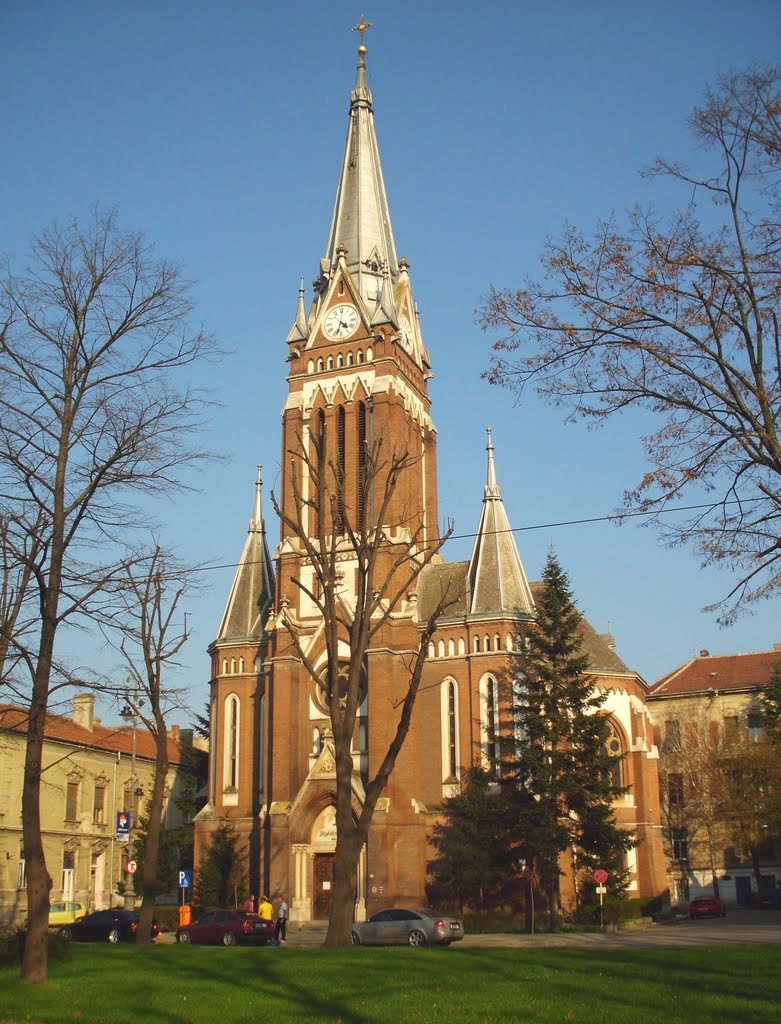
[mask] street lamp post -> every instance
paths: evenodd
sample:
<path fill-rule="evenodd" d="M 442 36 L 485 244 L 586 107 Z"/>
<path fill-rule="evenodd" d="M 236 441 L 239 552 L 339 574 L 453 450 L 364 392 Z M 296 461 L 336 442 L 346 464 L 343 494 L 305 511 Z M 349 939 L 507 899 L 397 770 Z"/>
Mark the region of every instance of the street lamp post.
<path fill-rule="evenodd" d="M 137 726 L 137 700 L 132 700 L 128 694 L 128 701 L 120 713 L 121 718 L 132 723 L 131 770 L 131 805 L 128 809 L 129 819 L 128 837 L 126 851 L 126 866 L 133 860 L 134 846 L 134 836 L 136 821 L 137 791 L 136 778 L 136 748 Z M 135 909 L 135 894 L 134 873 L 126 870 L 124 894 L 124 909 L 131 911 Z"/>

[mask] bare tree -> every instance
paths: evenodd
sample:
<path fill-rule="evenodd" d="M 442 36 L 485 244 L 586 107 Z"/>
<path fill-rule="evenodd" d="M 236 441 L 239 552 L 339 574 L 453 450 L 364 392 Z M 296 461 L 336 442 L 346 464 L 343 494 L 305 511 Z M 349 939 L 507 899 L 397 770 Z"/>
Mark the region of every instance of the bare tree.
<path fill-rule="evenodd" d="M 302 628 L 288 608 L 283 610 L 284 624 L 298 658 L 323 696 L 329 710 L 336 764 L 336 840 L 332 910 L 325 945 L 348 945 L 353 918 L 358 862 L 377 805 L 408 734 L 428 647 L 439 617 L 454 599 L 444 591 L 428 619 L 418 624 L 416 643 L 400 655 L 399 678 L 407 679 L 403 698 L 388 711 L 397 714 L 396 728 L 387 749 L 376 759 L 373 777 L 364 780 L 364 800 L 356 817 L 353 813 L 352 782 L 354 769 L 352 743 L 367 672 L 367 656 L 372 640 L 383 631 L 405 597 L 452 533 L 452 526 L 438 539 L 425 543 L 422 519 L 417 512 L 403 512 L 399 521 L 390 522 L 404 476 L 419 460 L 404 448 L 385 453 L 382 437 L 366 448 L 361 467 L 357 508 L 374 512 L 352 516 L 346 505 L 344 472 L 327 455 L 324 437 L 312 439 L 311 449 L 300 440 L 297 449 L 288 453 L 295 462 L 302 462 L 309 479 L 309 498 L 302 494 L 294 471 L 292 513 L 286 513 L 272 493 L 272 506 L 297 543 L 302 556 L 311 564 L 315 584 L 310 590 L 297 575 L 290 579 L 315 604 L 323 621 L 323 642 L 328 657 L 322 673 L 303 641 Z M 354 598 L 347 596 L 342 577 L 345 557 L 356 566 Z M 340 641 L 349 645 L 349 657 L 346 667 L 339 654 Z M 308 525 L 312 520 L 317 524 L 313 532 Z"/>
<path fill-rule="evenodd" d="M 781 68 L 757 66 L 723 76 L 689 118 L 690 128 L 704 158 L 699 172 L 660 159 L 645 173 L 648 178 L 666 177 L 681 185 L 690 201 L 666 221 L 652 208 L 633 208 L 623 229 L 613 217 L 599 225 L 591 238 L 569 225 L 558 239 L 548 239 L 541 261 L 545 277 L 541 283 L 527 279 L 520 290 L 491 288 L 477 314 L 483 329 L 500 331 L 487 379 L 522 394 L 529 385 L 551 403 L 595 425 L 628 408 L 639 407 L 657 416 L 662 425 L 643 440 L 650 467 L 636 487 L 625 494 L 625 508 L 658 514 L 691 490 L 705 503 L 692 517 L 656 522 L 668 543 L 692 543 L 706 564 L 723 564 L 738 573 L 737 582 L 720 602 L 709 606 L 724 624 L 733 620 L 747 605 L 776 594 L 781 586 L 781 336 L 778 329 L 781 294 L 781 205 L 778 188 L 781 169 Z"/>
<path fill-rule="evenodd" d="M 32 241 L 30 266 L 17 276 L 6 266 L 0 301 L 0 517 L 10 528 L 12 556 L 30 579 L 26 599 L 35 602 L 37 615 L 9 638 L 17 660 L 13 685 L 22 685 L 17 673 L 23 669 L 29 685 L 29 728 L 27 733 L 22 816 L 27 875 L 28 927 L 22 971 L 25 980 L 39 984 L 47 978 L 47 928 L 50 879 L 45 862 L 40 823 L 41 761 L 46 715 L 52 688 L 68 681 L 67 671 L 56 658 L 58 633 L 64 624 L 85 622 L 123 572 L 119 548 L 141 523 L 149 523 L 149 509 L 141 516 L 133 504 L 140 496 L 163 494 L 183 485 L 183 470 L 207 456 L 194 443 L 209 405 L 208 396 L 186 384 L 183 371 L 216 352 L 212 337 L 188 325 L 193 306 L 177 265 L 158 259 L 142 235 L 120 231 L 115 211 L 96 208 L 89 224 L 52 225 Z"/>
<path fill-rule="evenodd" d="M 687 890 L 689 870 L 701 867 L 703 857 L 711 874 L 714 896 L 719 897 L 718 875 L 720 866 L 718 858 L 723 832 L 719 812 L 721 798 L 715 766 L 722 755 L 722 740 L 718 719 L 703 713 L 690 716 L 683 735 L 674 739 L 666 738 L 660 749 L 659 779 L 662 826 L 667 855 L 679 875 L 682 893 Z"/>
<path fill-rule="evenodd" d="M 151 551 L 137 558 L 134 565 L 126 567 L 124 583 L 118 587 L 118 595 L 122 608 L 114 621 L 121 636 L 118 646 L 124 657 L 128 675 L 128 692 L 126 696 L 132 714 L 139 718 L 154 740 L 156 752 L 152 791 L 148 806 L 148 821 L 144 849 L 143 896 L 136 939 L 138 945 L 148 941 L 156 900 L 159 893 L 158 864 L 167 777 L 169 766 L 167 712 L 182 705 L 183 690 L 172 687 L 165 680 L 166 673 L 179 665 L 177 658 L 188 638 L 181 605 L 183 599 L 192 588 L 191 577 L 192 570 L 156 545 Z"/>

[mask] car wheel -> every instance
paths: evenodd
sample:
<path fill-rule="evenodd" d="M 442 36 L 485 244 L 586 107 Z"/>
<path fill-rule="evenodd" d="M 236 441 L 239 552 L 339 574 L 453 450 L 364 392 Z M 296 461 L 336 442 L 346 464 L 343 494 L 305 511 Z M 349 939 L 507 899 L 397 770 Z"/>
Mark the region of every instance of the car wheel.
<path fill-rule="evenodd" d="M 72 938 L 72 933 L 71 928 L 67 926 L 63 926 L 57 931 L 58 936 L 65 940 L 70 941 Z"/>
<path fill-rule="evenodd" d="M 426 935 L 418 929 L 413 929 L 408 935 L 408 944 L 413 947 L 423 947 L 427 945 Z"/>
<path fill-rule="evenodd" d="M 357 932 L 353 930 L 351 933 L 351 945 L 357 946 L 361 944 L 360 938 Z"/>
<path fill-rule="evenodd" d="M 230 931 L 226 931 L 223 935 L 222 941 L 224 946 L 232 946 L 236 945 L 236 937 L 235 933 Z"/>
<path fill-rule="evenodd" d="M 118 928 L 114 928 L 109 931 L 107 937 L 107 941 L 113 944 L 118 943 L 120 939 L 120 934 Z"/>
<path fill-rule="evenodd" d="M 181 944 L 191 944 L 191 939 L 189 931 L 183 931 L 177 934 L 177 941 Z"/>

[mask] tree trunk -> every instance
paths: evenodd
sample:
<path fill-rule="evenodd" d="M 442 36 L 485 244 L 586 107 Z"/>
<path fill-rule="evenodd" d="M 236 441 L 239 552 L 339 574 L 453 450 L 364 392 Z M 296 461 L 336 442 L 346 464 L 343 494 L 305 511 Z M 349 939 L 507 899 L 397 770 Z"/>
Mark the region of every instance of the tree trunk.
<path fill-rule="evenodd" d="M 22 819 L 26 876 L 28 917 L 22 968 L 22 978 L 33 985 L 47 981 L 48 955 L 48 927 L 49 897 L 52 881 L 46 867 L 40 824 L 40 793 L 41 765 L 46 714 L 46 695 L 48 687 L 40 685 L 36 679 L 30 707 L 23 786 Z"/>
<path fill-rule="evenodd" d="M 354 918 L 354 912 L 357 889 L 357 866 L 363 839 L 354 825 L 347 836 L 338 830 L 333 873 L 333 902 L 325 942 L 325 946 L 342 946 L 351 944 L 351 928 Z"/>
<path fill-rule="evenodd" d="M 167 735 L 163 724 L 163 730 L 160 738 L 156 737 L 157 743 L 154 783 L 149 809 L 149 819 L 144 858 L 143 897 L 139 915 L 139 926 L 135 938 L 136 944 L 141 945 L 148 943 L 156 905 L 156 899 L 159 893 L 158 866 L 164 796 L 169 761 L 167 750 Z"/>

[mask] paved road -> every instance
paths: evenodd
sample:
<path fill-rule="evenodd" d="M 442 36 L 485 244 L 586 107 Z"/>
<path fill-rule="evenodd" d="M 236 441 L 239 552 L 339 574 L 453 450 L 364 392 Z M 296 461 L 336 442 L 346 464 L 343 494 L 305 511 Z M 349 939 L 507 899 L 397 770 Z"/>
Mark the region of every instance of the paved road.
<path fill-rule="evenodd" d="M 762 911 L 731 909 L 725 919 L 703 919 L 692 921 L 685 917 L 642 927 L 596 933 L 561 933 L 467 935 L 456 948 L 546 948 L 559 947 L 582 948 L 608 947 L 687 946 L 710 946 L 717 944 L 781 943 L 781 911 L 774 910 Z M 325 936 L 325 928 L 296 929 L 294 925 L 289 928 L 287 946 L 291 948 L 314 947 L 321 946 Z"/>

